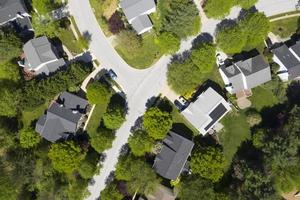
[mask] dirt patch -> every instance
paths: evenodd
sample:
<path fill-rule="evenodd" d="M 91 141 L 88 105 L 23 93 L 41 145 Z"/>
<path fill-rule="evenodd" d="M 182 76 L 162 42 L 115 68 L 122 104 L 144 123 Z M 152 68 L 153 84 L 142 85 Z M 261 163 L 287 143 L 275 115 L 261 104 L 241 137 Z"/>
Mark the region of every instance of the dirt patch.
<path fill-rule="evenodd" d="M 103 3 L 103 16 L 108 20 L 117 9 L 118 7 L 118 0 L 105 0 Z"/>
<path fill-rule="evenodd" d="M 286 200 L 300 200 L 300 193 L 297 193 L 296 189 L 295 191 L 294 191 L 287 193 L 282 194 L 282 197 Z"/>

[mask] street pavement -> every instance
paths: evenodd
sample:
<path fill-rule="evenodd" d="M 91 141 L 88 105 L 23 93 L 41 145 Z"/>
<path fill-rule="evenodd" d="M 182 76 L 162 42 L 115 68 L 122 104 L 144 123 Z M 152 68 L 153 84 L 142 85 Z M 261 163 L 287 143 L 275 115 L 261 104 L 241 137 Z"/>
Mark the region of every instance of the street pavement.
<path fill-rule="evenodd" d="M 151 97 L 156 96 L 167 86 L 166 78 L 167 66 L 172 56 L 162 56 L 154 65 L 147 69 L 141 70 L 135 69 L 129 66 L 118 54 L 112 46 L 100 28 L 93 13 L 88 0 L 69 0 L 69 8 L 75 20 L 80 32 L 91 37 L 89 49 L 93 55 L 100 63 L 99 71 L 102 68 L 113 69 L 118 76 L 117 81 L 124 91 L 127 96 L 128 108 L 128 113 L 126 117 L 126 121 L 116 132 L 116 138 L 113 143 L 111 149 L 105 151 L 106 158 L 102 164 L 101 162 L 102 167 L 99 174 L 94 176 L 95 184 L 89 186 L 88 189 L 91 195 L 85 199 L 89 200 L 94 200 L 99 197 L 100 193 L 105 187 L 105 182 L 107 178 L 115 168 L 121 148 L 126 143 L 130 134 L 130 130 L 139 116 L 142 116 L 146 109 L 146 103 Z M 268 15 L 272 15 L 295 10 L 295 0 L 260 0 L 257 7 Z M 216 26 L 220 21 L 216 20 L 207 19 L 200 7 L 199 0 L 194 0 L 200 10 L 200 14 L 202 18 L 202 32 L 206 32 L 212 34 L 213 36 Z M 191 37 L 181 42 L 180 53 L 191 48 L 191 43 L 195 37 Z M 233 8 L 229 17 L 235 18 L 239 14 L 240 8 Z"/>

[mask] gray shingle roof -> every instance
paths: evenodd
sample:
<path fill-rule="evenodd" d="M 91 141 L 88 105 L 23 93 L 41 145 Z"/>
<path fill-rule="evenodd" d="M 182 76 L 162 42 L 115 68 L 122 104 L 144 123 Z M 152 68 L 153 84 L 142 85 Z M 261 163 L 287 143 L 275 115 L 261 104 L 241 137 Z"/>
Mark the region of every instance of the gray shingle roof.
<path fill-rule="evenodd" d="M 194 145 L 195 144 L 191 141 L 171 131 L 170 131 L 166 138 L 163 141 L 163 146 L 160 153 L 156 156 L 153 167 L 154 167 L 155 171 L 163 177 L 168 179 L 175 180 L 177 179 L 181 172 L 191 152 Z"/>
<path fill-rule="evenodd" d="M 40 117 L 36 125 L 35 130 L 43 136 L 46 139 L 51 142 L 54 142 L 66 136 L 71 133 L 75 133 L 77 130 L 78 123 L 83 115 L 76 109 L 69 109 L 75 105 L 75 102 L 79 102 L 80 106 L 84 106 L 86 101 L 85 99 L 80 100 L 77 96 L 64 92 L 64 98 L 69 99 L 71 102 L 64 101 L 63 105 L 54 101 L 48 109 L 46 114 Z M 73 97 L 75 100 L 70 99 Z"/>
<path fill-rule="evenodd" d="M 295 53 L 299 58 L 300 56 L 300 41 L 297 41 L 296 44 L 295 44 L 290 47 Z"/>
<path fill-rule="evenodd" d="M 154 1 L 152 0 L 121 0 L 120 5 L 123 10 L 128 21 L 130 21 L 135 18 L 143 14 L 156 6 Z"/>
<path fill-rule="evenodd" d="M 247 76 L 251 75 L 262 70 L 266 68 L 269 68 L 269 64 L 264 60 L 263 56 L 259 54 L 259 55 L 256 56 L 243 61 L 238 61 L 240 62 L 235 63 L 244 75 Z"/>
<path fill-rule="evenodd" d="M 25 62 L 25 66 L 31 69 L 37 69 L 36 72 L 39 73 L 44 73 L 47 75 L 52 72 L 54 72 L 62 66 L 66 64 L 63 58 L 59 58 L 56 53 L 56 51 L 52 44 L 49 41 L 46 36 L 42 36 L 42 37 L 35 38 L 30 40 L 23 46 L 23 50 L 26 58 Z M 42 65 L 44 66 L 40 68 L 41 64 Z"/>
<path fill-rule="evenodd" d="M 88 101 L 82 98 L 68 92 L 63 92 L 59 97 L 60 101 L 63 103 L 65 108 L 70 109 L 85 109 L 87 107 L 88 103 Z"/>
<path fill-rule="evenodd" d="M 283 45 L 272 50 L 272 51 L 276 56 L 282 63 L 287 69 L 293 68 L 294 67 L 300 64 L 300 63 L 294 55 L 293 55 L 285 44 L 283 44 Z"/>
<path fill-rule="evenodd" d="M 23 1 L 21 0 L 0 0 L 0 24 L 5 23 L 8 21 L 9 21 L 16 17 L 17 14 L 22 14 L 27 13 L 27 11 Z"/>
<path fill-rule="evenodd" d="M 140 33 L 142 33 L 142 31 L 148 28 L 151 28 L 152 27 L 152 23 L 149 18 L 148 15 L 142 15 L 138 17 L 133 20 L 131 24 L 133 28 L 137 31 L 138 35 Z"/>

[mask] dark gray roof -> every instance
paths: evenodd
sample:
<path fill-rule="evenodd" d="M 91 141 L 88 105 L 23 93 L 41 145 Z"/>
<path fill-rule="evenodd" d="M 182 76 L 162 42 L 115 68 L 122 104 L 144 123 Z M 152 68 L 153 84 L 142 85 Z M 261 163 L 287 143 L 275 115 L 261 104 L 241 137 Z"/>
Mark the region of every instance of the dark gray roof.
<path fill-rule="evenodd" d="M 83 115 L 76 109 L 69 109 L 78 102 L 83 106 L 86 100 L 80 98 L 74 95 L 65 92 L 63 97 L 71 101 L 70 103 L 66 101 L 62 104 L 55 102 L 54 101 L 48 109 L 46 114 L 40 117 L 36 125 L 35 130 L 42 135 L 42 136 L 49 141 L 54 142 L 61 138 L 66 137 L 68 134 L 76 132 L 78 127 L 78 123 Z M 76 100 L 72 100 L 73 97 Z"/>
<path fill-rule="evenodd" d="M 120 5 L 127 18 L 128 22 L 129 21 L 143 14 L 156 6 L 154 0 L 121 0 Z"/>
<path fill-rule="evenodd" d="M 289 70 L 289 69 L 294 67 L 300 64 L 300 63 L 294 55 L 293 55 L 285 44 L 284 44 L 280 46 L 272 50 L 272 51 L 285 67 Z"/>
<path fill-rule="evenodd" d="M 260 54 L 256 56 L 243 61 L 238 61 L 240 62 L 235 63 L 244 75 L 247 76 L 251 75 L 262 70 L 266 68 L 269 68 L 269 64 L 266 62 L 261 54 Z"/>
<path fill-rule="evenodd" d="M 228 78 L 233 77 L 242 73 L 241 72 L 234 64 L 229 66 L 222 65 L 220 68 Z"/>
<path fill-rule="evenodd" d="M 153 27 L 152 26 L 152 23 L 149 18 L 148 15 L 142 15 L 138 17 L 133 20 L 131 24 L 134 29 L 135 29 L 137 33 L 142 33 L 143 30 L 149 28 Z"/>
<path fill-rule="evenodd" d="M 212 120 L 205 128 L 206 131 L 208 131 L 222 116 L 228 111 L 226 107 L 221 103 L 208 115 L 210 116 Z"/>
<path fill-rule="evenodd" d="M 191 141 L 171 131 L 170 131 L 166 138 L 163 141 L 163 146 L 159 154 L 156 156 L 153 167 L 154 167 L 155 171 L 163 177 L 168 179 L 175 180 L 177 179 L 181 172 L 191 152 L 194 145 L 195 144 Z"/>
<path fill-rule="evenodd" d="M 295 44 L 290 47 L 295 53 L 299 58 L 300 56 L 300 41 L 297 41 L 296 44 Z"/>
<path fill-rule="evenodd" d="M 64 65 L 65 65 L 65 63 L 64 59 L 58 57 L 58 56 L 55 49 L 51 43 L 49 41 L 46 36 L 42 36 L 42 37 L 35 38 L 30 40 L 24 45 L 23 49 L 26 59 L 25 63 L 26 67 L 30 68 L 31 69 L 36 69 L 37 73 L 44 73 L 48 75 L 49 73 L 54 72 L 59 68 Z M 43 68 L 41 65 L 44 64 Z"/>
<path fill-rule="evenodd" d="M 65 108 L 73 110 L 74 109 L 85 109 L 87 107 L 88 103 L 88 101 L 76 95 L 72 94 L 68 92 L 64 92 L 59 96 L 59 100 L 63 103 Z"/>
<path fill-rule="evenodd" d="M 16 14 L 22 14 L 27 13 L 27 11 L 24 2 L 21 0 L 0 0 L 0 24 L 6 23 L 7 22 L 13 19 L 18 15 Z"/>

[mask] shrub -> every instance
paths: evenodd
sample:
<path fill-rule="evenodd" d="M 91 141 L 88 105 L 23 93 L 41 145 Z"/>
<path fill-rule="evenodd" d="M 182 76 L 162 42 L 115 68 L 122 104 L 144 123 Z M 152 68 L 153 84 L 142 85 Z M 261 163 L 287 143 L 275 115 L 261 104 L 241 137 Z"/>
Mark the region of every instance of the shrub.
<path fill-rule="evenodd" d="M 109 100 L 111 96 L 111 92 L 109 88 L 106 84 L 96 81 L 88 85 L 87 90 L 87 97 L 88 101 L 92 104 L 106 104 Z"/>
<path fill-rule="evenodd" d="M 111 33 L 116 34 L 118 33 L 125 28 L 124 26 L 124 22 L 122 20 L 121 16 L 119 12 L 115 12 L 109 19 L 108 21 L 109 29 Z"/>

